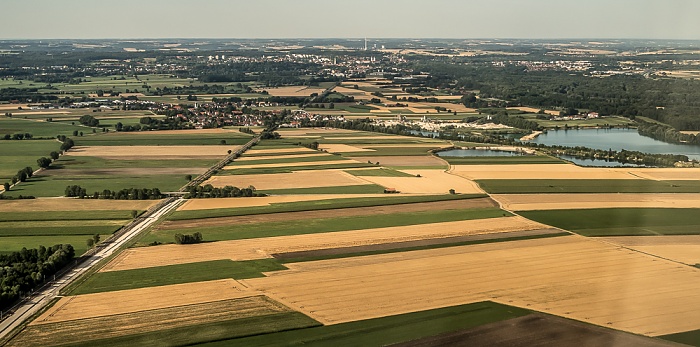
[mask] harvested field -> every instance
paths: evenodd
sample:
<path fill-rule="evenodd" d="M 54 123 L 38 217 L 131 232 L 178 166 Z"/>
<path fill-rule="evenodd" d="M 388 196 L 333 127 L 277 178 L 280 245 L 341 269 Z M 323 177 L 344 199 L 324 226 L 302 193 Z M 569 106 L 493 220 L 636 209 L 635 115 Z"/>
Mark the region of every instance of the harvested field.
<path fill-rule="evenodd" d="M 303 188 L 330 187 L 342 186 L 365 185 L 369 182 L 339 170 L 315 170 L 313 171 L 301 171 L 289 173 L 259 175 L 214 176 L 202 184 L 213 184 L 211 185 L 218 187 L 229 185 L 240 187 L 254 186 L 258 190 L 286 189 Z"/>
<path fill-rule="evenodd" d="M 700 264 L 700 236 L 696 235 L 680 235 L 676 236 L 656 236 L 620 237 L 604 237 L 599 239 L 615 244 L 623 246 L 645 253 L 680 262 L 689 265 L 693 265 Z"/>
<path fill-rule="evenodd" d="M 321 94 L 326 89 L 317 87 L 297 86 L 289 86 L 287 87 L 265 88 L 261 90 L 267 91 L 269 95 L 274 96 L 297 97 L 307 97 L 314 93 Z"/>
<path fill-rule="evenodd" d="M 538 113 L 540 109 L 539 108 L 527 107 L 509 107 L 506 109 L 513 110 L 519 110 L 525 112 L 534 113 Z M 545 113 L 549 115 L 559 116 L 560 112 L 561 111 L 551 110 L 545 110 Z"/>
<path fill-rule="evenodd" d="M 209 146 L 84 146 L 74 147 L 66 154 L 69 156 L 83 156 L 98 157 L 110 159 L 189 159 L 222 158 L 228 155 L 227 150 L 236 150 L 241 146 L 217 145 Z"/>
<path fill-rule="evenodd" d="M 207 171 L 208 167 L 186 168 L 181 168 L 173 167 L 171 168 L 119 168 L 101 169 L 97 168 L 93 169 L 69 169 L 47 170 L 41 172 L 38 176 L 71 176 L 75 177 L 86 176 L 131 176 L 154 175 L 167 175 L 182 174 L 180 175 L 194 174 L 198 175 Z"/>
<path fill-rule="evenodd" d="M 226 170 L 245 169 L 249 169 L 253 168 L 257 169 L 270 168 L 289 167 L 300 166 L 319 166 L 341 164 L 352 163 L 352 161 L 345 159 L 341 160 L 315 161 L 305 162 L 301 161 L 297 162 L 287 162 L 281 163 L 261 164 L 241 165 L 237 165 L 227 166 L 223 168 Z M 328 156 L 329 159 L 338 158 L 333 156 Z"/>
<path fill-rule="evenodd" d="M 245 152 L 245 156 L 238 159 L 242 159 L 245 157 L 249 156 L 253 157 L 257 156 L 273 154 L 280 153 L 294 153 L 298 152 L 299 153 L 317 153 L 317 151 L 308 148 L 302 147 L 291 147 L 287 148 L 263 149 L 257 149 L 253 148 Z"/>
<path fill-rule="evenodd" d="M 412 175 L 419 175 L 422 177 L 395 177 L 365 176 L 361 178 L 374 183 L 389 188 L 394 188 L 401 193 L 424 194 L 444 194 L 448 193 L 450 189 L 455 189 L 457 193 L 464 194 L 474 194 L 483 193 L 476 183 L 458 176 L 447 173 L 442 170 L 402 170 Z"/>
<path fill-rule="evenodd" d="M 330 213 L 334 217 L 342 217 L 376 215 L 413 212 L 453 210 L 460 209 L 488 208 L 497 207 L 497 204 L 489 198 L 444 201 L 408 204 L 366 207 L 344 208 L 329 210 L 311 211 L 291 212 L 244 216 L 225 217 L 175 221 L 166 221 L 159 225 L 158 229 L 181 229 L 199 227 L 221 226 L 241 224 L 298 220 L 320 218 L 328 218 Z"/>
<path fill-rule="evenodd" d="M 266 278 L 244 280 L 244 283 L 282 300 L 283 304 L 307 313 L 326 325 L 487 300 L 523 307 L 602 326 L 650 336 L 656 336 L 698 329 L 697 309 L 700 305 L 700 272 L 696 269 L 578 236 L 552 238 L 456 247 L 331 260 L 286 264 L 291 270 L 269 274 Z"/>
<path fill-rule="evenodd" d="M 247 198 L 231 198 L 209 199 L 192 199 L 188 200 L 176 210 L 178 211 L 201 210 L 212 209 L 245 207 L 264 206 L 280 203 L 341 199 L 350 197 L 357 198 L 382 198 L 387 196 L 384 194 L 358 194 L 348 195 L 318 194 L 316 195 L 296 195 L 274 196 Z M 1 207 L 4 201 L 0 201 Z"/>
<path fill-rule="evenodd" d="M 378 162 L 383 166 L 393 167 L 410 166 L 447 166 L 446 162 L 438 157 L 425 155 L 427 156 L 383 156 L 349 157 L 351 159 L 362 162 L 372 161 L 373 163 Z"/>
<path fill-rule="evenodd" d="M 286 159 L 308 158 L 311 157 L 325 156 L 332 157 L 322 152 L 299 154 L 275 155 L 255 156 L 251 156 L 249 150 L 245 156 L 240 157 L 236 159 L 236 163 L 241 162 L 263 160 Z"/>
<path fill-rule="evenodd" d="M 490 179 L 641 179 L 640 177 L 630 174 L 628 169 L 596 168 L 587 168 L 566 164 L 522 164 L 520 165 L 454 165 L 451 170 L 454 174 L 473 180 Z"/>
<path fill-rule="evenodd" d="M 548 227 L 517 216 L 515 217 L 506 217 L 425 224 L 323 233 L 215 242 L 183 246 L 179 245 L 167 245 L 128 249 L 102 269 L 102 271 L 116 271 L 223 259 L 246 260 L 269 258 L 271 254 L 344 247 L 358 246 L 461 236 L 543 229 Z"/>
<path fill-rule="evenodd" d="M 100 293 L 63 297 L 57 303 L 31 323 L 33 325 L 60 322 L 101 316 L 123 314 L 158 309 L 232 299 L 260 295 L 256 291 L 252 290 L 232 279 L 182 284 Z"/>
<path fill-rule="evenodd" d="M 464 346 L 535 346 L 584 347 L 613 346 L 618 347 L 652 347 L 675 346 L 675 344 L 661 340 L 656 340 L 587 324 L 554 316 L 535 313 L 526 316 L 480 326 L 476 328 L 447 333 L 393 345 L 393 347 Z"/>
<path fill-rule="evenodd" d="M 580 194 L 496 194 L 492 196 L 496 201 L 500 202 L 503 209 L 516 211 L 547 210 L 582 209 L 591 208 L 621 208 L 626 207 L 633 208 L 637 207 L 678 208 L 700 208 L 700 194 L 684 194 L 662 193 L 650 194 L 640 193 L 588 194 L 582 193 Z"/>
<path fill-rule="evenodd" d="M 4 212 L 51 211 L 81 211 L 104 210 L 145 210 L 161 200 L 141 201 L 119 200 L 93 200 L 65 198 L 41 198 L 39 199 L 17 200 L 0 200 L 0 209 Z"/>
<path fill-rule="evenodd" d="M 320 144 L 318 148 L 326 151 L 330 153 L 340 153 L 363 152 L 372 152 L 375 150 L 367 149 L 355 146 L 343 144 Z"/>
<path fill-rule="evenodd" d="M 630 173 L 637 176 L 653 180 L 700 180 L 700 168 L 650 168 L 648 169 L 629 169 Z"/>
<path fill-rule="evenodd" d="M 62 344 L 80 345 L 92 340 L 88 345 L 100 345 L 101 339 L 112 339 L 131 335 L 146 334 L 150 332 L 181 329 L 191 326 L 199 326 L 226 321 L 244 320 L 248 318 L 262 317 L 291 312 L 288 308 L 264 296 L 254 296 L 249 297 L 147 310 L 137 312 L 102 316 L 97 315 L 81 319 L 55 323 L 32 324 L 21 334 L 11 342 L 10 346 L 44 346 L 55 345 L 58 341 Z M 162 343 L 172 338 L 175 333 L 165 338 L 154 338 Z M 197 334 L 188 334 L 192 337 Z"/>
<path fill-rule="evenodd" d="M 429 149 L 436 148 L 445 147 L 449 146 L 449 143 L 441 142 L 435 142 L 427 143 L 432 140 L 428 139 L 419 139 L 422 141 L 427 142 L 425 143 L 409 143 L 397 145 L 398 144 L 372 144 L 358 145 L 359 147 L 366 148 L 408 148 L 426 148 L 426 154 Z"/>
<path fill-rule="evenodd" d="M 293 129 L 278 129 L 277 132 L 284 136 L 321 136 L 349 134 L 357 134 L 362 132 L 353 130 L 330 128 L 297 128 Z"/>

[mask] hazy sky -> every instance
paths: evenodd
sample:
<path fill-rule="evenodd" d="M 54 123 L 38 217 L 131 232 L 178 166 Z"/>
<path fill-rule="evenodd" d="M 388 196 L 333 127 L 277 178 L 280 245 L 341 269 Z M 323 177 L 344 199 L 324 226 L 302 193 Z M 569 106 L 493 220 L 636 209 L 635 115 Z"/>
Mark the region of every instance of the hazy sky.
<path fill-rule="evenodd" d="M 645 38 L 700 39 L 700 1 L 694 0 L 402 0 L 193 0 L 126 0 L 112 1 L 90 0 L 2 0 L 3 18 L 0 22 L 0 39 L 33 38 L 357 38 L 365 37 L 388 38 Z"/>

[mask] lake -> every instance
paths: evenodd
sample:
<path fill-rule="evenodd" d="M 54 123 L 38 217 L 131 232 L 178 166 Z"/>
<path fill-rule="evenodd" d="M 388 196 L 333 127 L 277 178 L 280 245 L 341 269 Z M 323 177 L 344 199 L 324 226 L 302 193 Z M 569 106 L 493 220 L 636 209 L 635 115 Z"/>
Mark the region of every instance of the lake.
<path fill-rule="evenodd" d="M 558 145 L 572 147 L 581 146 L 590 148 L 603 150 L 612 149 L 618 151 L 622 149 L 647 153 L 658 154 L 679 154 L 688 156 L 691 159 L 700 160 L 700 146 L 693 145 L 671 144 L 649 138 L 639 135 L 635 129 L 586 129 L 582 130 L 567 130 L 549 131 L 545 134 L 542 134 L 534 140 L 529 142 L 548 145 Z"/>

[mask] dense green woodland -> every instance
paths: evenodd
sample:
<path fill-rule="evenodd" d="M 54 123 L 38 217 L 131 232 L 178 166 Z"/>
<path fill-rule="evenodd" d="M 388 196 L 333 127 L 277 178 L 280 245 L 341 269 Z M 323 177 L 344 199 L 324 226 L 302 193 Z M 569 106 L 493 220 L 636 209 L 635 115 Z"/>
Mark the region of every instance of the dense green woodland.
<path fill-rule="evenodd" d="M 75 253 L 72 245 L 66 244 L 61 244 L 48 247 L 41 246 L 37 249 L 29 249 L 24 248 L 20 251 L 7 254 L 0 255 L 0 309 L 4 309 L 10 306 L 22 294 L 26 294 L 47 280 L 56 273 L 63 267 L 73 260 Z"/>

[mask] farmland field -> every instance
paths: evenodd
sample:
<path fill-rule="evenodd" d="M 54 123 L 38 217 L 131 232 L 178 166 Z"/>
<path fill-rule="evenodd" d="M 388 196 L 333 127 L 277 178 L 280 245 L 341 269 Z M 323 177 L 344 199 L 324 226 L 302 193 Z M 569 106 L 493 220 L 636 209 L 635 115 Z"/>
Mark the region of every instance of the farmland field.
<path fill-rule="evenodd" d="M 700 209 L 638 208 L 612 208 L 608 209 L 561 210 L 551 211 L 524 211 L 519 214 L 525 217 L 549 225 L 572 231 L 587 236 L 632 236 L 655 235 L 700 235 L 700 222 L 695 217 L 695 213 L 700 213 Z"/>
<path fill-rule="evenodd" d="M 700 181 L 658 181 L 626 179 L 544 179 L 481 179 L 476 182 L 486 191 L 493 194 L 526 194 L 549 193 L 700 193 Z"/>

